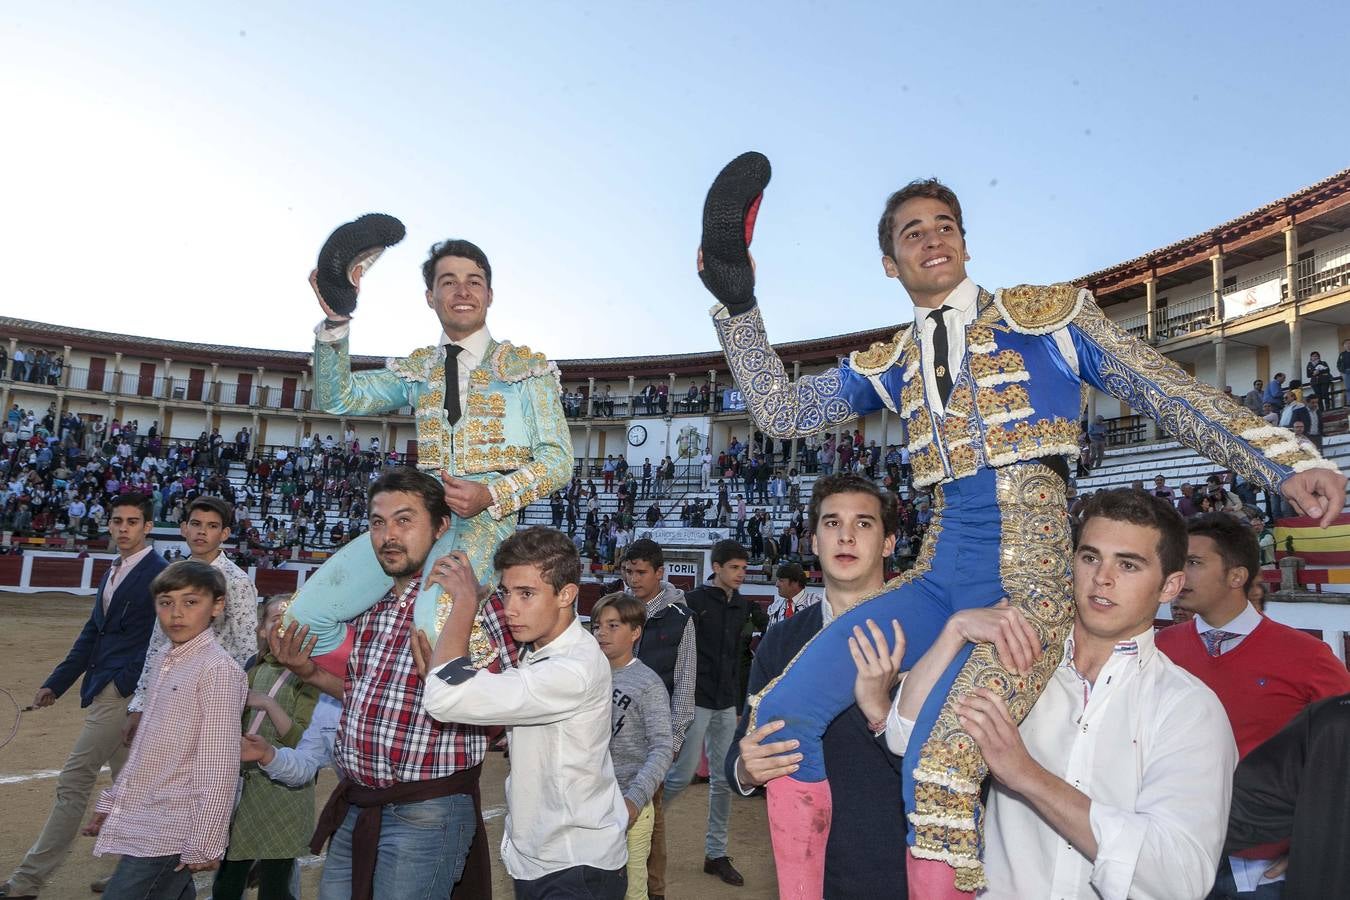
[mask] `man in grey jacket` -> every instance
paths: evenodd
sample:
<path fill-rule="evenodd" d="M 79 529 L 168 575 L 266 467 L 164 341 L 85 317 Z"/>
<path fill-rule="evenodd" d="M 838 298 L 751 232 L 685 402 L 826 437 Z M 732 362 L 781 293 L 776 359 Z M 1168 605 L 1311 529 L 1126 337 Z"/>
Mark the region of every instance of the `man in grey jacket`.
<path fill-rule="evenodd" d="M 645 603 L 647 620 L 636 653 L 637 657 L 660 677 L 671 697 L 671 722 L 674 754 L 678 755 L 694 715 L 694 692 L 697 675 L 697 660 L 693 618 L 684 600 L 684 592 L 665 581 L 664 555 L 660 546 L 650 539 L 641 539 L 628 546 L 621 566 L 628 593 Z M 648 893 L 653 900 L 664 900 L 666 859 L 664 835 L 663 789 L 658 789 L 653 798 L 655 816 L 648 870 Z"/>

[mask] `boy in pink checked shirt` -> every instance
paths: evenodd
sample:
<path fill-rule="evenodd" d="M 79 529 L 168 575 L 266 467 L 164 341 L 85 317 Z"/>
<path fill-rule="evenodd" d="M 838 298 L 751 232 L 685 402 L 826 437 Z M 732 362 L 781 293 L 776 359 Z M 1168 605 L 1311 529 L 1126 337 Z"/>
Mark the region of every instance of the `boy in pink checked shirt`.
<path fill-rule="evenodd" d="M 190 900 L 196 896 L 192 873 L 216 869 L 225 851 L 238 778 L 241 717 L 247 694 L 246 676 L 235 661 L 216 642 L 210 623 L 224 611 L 226 585 L 219 571 L 204 563 L 188 560 L 172 563 L 154 579 L 150 588 L 160 626 L 173 644 L 150 676 L 144 714 L 126 764 L 115 784 L 101 795 L 85 834 L 98 836 L 94 852 L 123 855 L 104 893 L 107 900 Z"/>

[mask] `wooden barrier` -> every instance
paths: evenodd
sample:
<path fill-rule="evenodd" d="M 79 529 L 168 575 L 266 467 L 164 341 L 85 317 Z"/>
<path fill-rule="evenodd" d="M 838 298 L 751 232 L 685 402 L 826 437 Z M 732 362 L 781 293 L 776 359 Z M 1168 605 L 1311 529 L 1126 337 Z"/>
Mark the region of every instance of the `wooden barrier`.
<path fill-rule="evenodd" d="M 34 593 L 58 591 L 85 596 L 94 594 L 112 564 L 112 555 L 95 556 L 84 552 L 78 553 L 47 550 L 27 550 L 21 554 L 15 553 L 0 555 L 0 591 L 16 593 Z M 246 570 L 262 596 L 292 593 L 302 585 L 308 574 L 318 567 L 319 561 L 292 561 L 289 568 L 261 569 L 251 566 Z"/>

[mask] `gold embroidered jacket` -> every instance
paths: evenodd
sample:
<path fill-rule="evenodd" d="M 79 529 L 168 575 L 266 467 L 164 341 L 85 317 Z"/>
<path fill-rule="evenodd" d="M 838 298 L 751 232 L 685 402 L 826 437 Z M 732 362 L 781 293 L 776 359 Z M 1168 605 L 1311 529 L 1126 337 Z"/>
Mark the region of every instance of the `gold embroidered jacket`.
<path fill-rule="evenodd" d="M 1216 462 L 1268 488 L 1276 488 L 1293 472 L 1313 467 L 1336 468 L 1313 451 L 1301 449 L 1289 430 L 1273 427 L 1210 386 L 1200 384 L 1167 359 L 1108 320 L 1087 291 L 1066 283 L 1048 286 L 1019 286 L 994 293 L 980 292 L 977 317 L 965 330 L 966 354 L 942 413 L 934 416 L 920 371 L 920 348 L 908 324 L 887 341 L 853 353 L 829 371 L 792 381 L 768 341 L 758 307 L 732 318 L 719 306 L 713 309 L 715 325 L 731 369 L 757 426 L 769 436 L 788 438 L 811 435 L 886 407 L 905 419 L 915 485 L 921 487 L 965 477 L 982 467 L 997 467 L 1052 455 L 1075 456 L 1085 387 L 1095 387 L 1128 403 L 1134 411 L 1153 417 L 1168 434 Z M 1071 341 L 1072 354 L 1060 349 L 1064 335 Z"/>
<path fill-rule="evenodd" d="M 418 468 L 434 473 L 441 470 L 486 484 L 494 501 L 487 511 L 498 520 L 566 485 L 572 475 L 573 461 L 569 430 L 559 398 L 560 378 L 556 365 L 525 347 L 491 341 L 481 363 L 472 370 L 460 420 L 452 429 L 444 409 L 445 355 L 442 346 L 421 347 L 405 358 L 390 359 L 386 368 L 358 373 L 351 372 L 347 338 L 331 343 L 316 341 L 314 353 L 315 404 L 330 415 L 366 415 L 390 412 L 408 406 L 414 407 L 418 439 Z"/>

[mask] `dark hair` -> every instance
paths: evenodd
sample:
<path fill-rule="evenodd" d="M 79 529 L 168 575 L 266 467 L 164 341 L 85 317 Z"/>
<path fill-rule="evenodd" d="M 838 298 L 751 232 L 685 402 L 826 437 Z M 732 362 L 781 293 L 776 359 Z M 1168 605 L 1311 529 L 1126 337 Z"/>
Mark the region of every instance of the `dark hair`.
<path fill-rule="evenodd" d="M 890 195 L 878 224 L 878 239 L 883 256 L 893 257 L 895 251 L 891 235 L 894 226 L 893 217 L 899 207 L 909 200 L 917 198 L 935 199 L 946 204 L 955 216 L 958 227 L 964 238 L 965 232 L 962 210 L 958 198 L 950 188 L 934 178 L 914 180 L 901 189 Z"/>
<path fill-rule="evenodd" d="M 814 483 L 808 513 L 809 528 L 813 533 L 817 530 L 820 514 L 820 506 L 824 499 L 832 495 L 843 493 L 862 493 L 875 497 L 880 504 L 882 528 L 887 536 L 896 534 L 899 529 L 899 517 L 898 500 L 894 493 L 879 488 L 873 481 L 860 475 L 849 473 L 823 476 Z"/>
<path fill-rule="evenodd" d="M 1099 491 L 1085 500 L 1082 510 L 1079 540 L 1090 519 L 1098 517 L 1154 529 L 1159 532 L 1157 551 L 1164 576 L 1183 571 L 1188 547 L 1188 541 L 1185 521 L 1171 503 L 1154 495 L 1126 488 Z"/>
<path fill-rule="evenodd" d="M 233 519 L 233 507 L 221 498 L 203 495 L 198 497 L 191 502 L 187 509 L 188 517 L 193 512 L 199 510 L 215 513 L 219 516 L 224 527 L 230 529 Z"/>
<path fill-rule="evenodd" d="M 664 567 L 664 556 L 662 548 L 653 540 L 644 538 L 632 542 L 628 547 L 622 558 L 622 562 L 648 562 L 654 570 Z"/>
<path fill-rule="evenodd" d="M 383 493 L 400 492 L 408 493 L 420 497 L 434 524 L 450 517 L 452 513 L 445 500 L 444 487 L 436 478 L 415 468 L 405 466 L 392 468 L 380 476 L 371 484 L 368 494 L 368 503 L 372 503 L 376 496 Z"/>
<path fill-rule="evenodd" d="M 458 257 L 471 260 L 483 269 L 488 287 L 491 290 L 492 272 L 490 264 L 484 252 L 476 245 L 466 240 L 458 239 L 449 239 L 433 244 L 430 249 L 428 259 L 423 263 L 422 271 L 427 290 L 432 290 L 436 267 L 439 260 L 446 257 Z"/>
<path fill-rule="evenodd" d="M 785 563 L 778 567 L 775 574 L 775 580 L 786 579 L 794 582 L 804 587 L 807 582 L 806 576 L 802 566 L 796 563 Z"/>
<path fill-rule="evenodd" d="M 749 554 L 745 547 L 735 540 L 729 539 L 723 539 L 714 544 L 711 551 L 711 564 L 716 565 L 723 565 L 737 559 L 749 560 Z"/>
<path fill-rule="evenodd" d="M 596 602 L 591 611 L 590 616 L 592 623 L 598 620 L 600 612 L 606 608 L 611 608 L 616 611 L 622 623 L 630 627 L 644 627 L 646 619 L 645 603 L 632 596 L 619 591 L 605 595 Z"/>
<path fill-rule="evenodd" d="M 198 589 L 209 591 L 213 597 L 219 599 L 226 595 L 226 584 L 223 574 L 211 565 L 190 559 L 175 562 L 169 565 L 154 578 L 150 586 L 150 592 L 152 597 L 183 589 Z"/>
<path fill-rule="evenodd" d="M 493 567 L 498 573 L 512 567 L 529 565 L 538 567 L 543 580 L 549 584 L 556 593 L 569 584 L 580 585 L 581 563 L 573 542 L 564 533 L 542 526 L 535 526 L 512 534 L 500 545 L 493 557 Z"/>
<path fill-rule="evenodd" d="M 1260 574 L 1260 551 L 1256 535 L 1250 525 L 1239 521 L 1236 517 L 1224 512 L 1202 514 L 1191 520 L 1188 526 L 1189 535 L 1212 538 L 1226 569 L 1244 567 L 1248 575 L 1243 587 L 1245 591 Z"/>
<path fill-rule="evenodd" d="M 118 496 L 112 500 L 108 507 L 109 514 L 118 507 L 129 506 L 135 507 L 141 512 L 143 520 L 153 523 L 153 499 L 149 494 L 139 493 L 127 493 Z"/>

